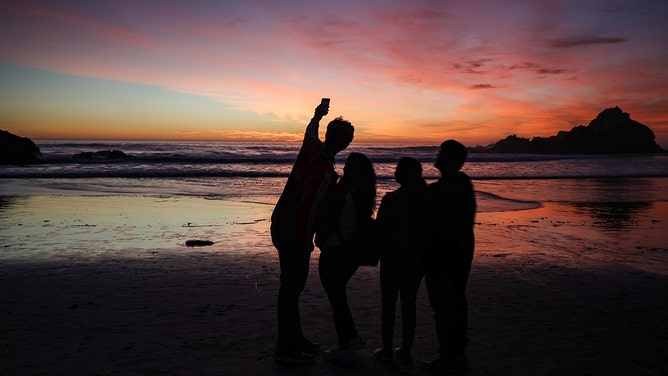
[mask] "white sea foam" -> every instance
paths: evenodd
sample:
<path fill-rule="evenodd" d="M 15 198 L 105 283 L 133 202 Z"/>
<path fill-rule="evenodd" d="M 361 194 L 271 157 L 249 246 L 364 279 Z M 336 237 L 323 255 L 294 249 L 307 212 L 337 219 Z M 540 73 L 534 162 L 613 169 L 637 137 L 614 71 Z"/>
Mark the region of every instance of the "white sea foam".
<path fill-rule="evenodd" d="M 169 142 L 55 141 L 37 141 L 47 163 L 30 166 L 0 166 L 0 195 L 93 195 L 176 196 L 191 196 L 215 199 L 231 199 L 273 203 L 280 193 L 299 149 L 300 143 Z M 478 196 L 480 211 L 507 211 L 535 207 L 546 201 L 580 202 L 589 201 L 668 201 L 668 155 L 544 155 L 471 153 L 463 170 L 472 177 Z M 386 192 L 397 188 L 393 175 L 397 161 L 404 156 L 413 156 L 422 162 L 426 180 L 435 181 L 440 173 L 432 166 L 438 150 L 438 145 L 390 144 L 354 144 L 336 157 L 339 174 L 349 152 L 364 152 L 372 161 L 378 177 L 379 199 Z M 133 157 L 125 159 L 74 159 L 75 154 L 101 150 L 120 150 Z"/>

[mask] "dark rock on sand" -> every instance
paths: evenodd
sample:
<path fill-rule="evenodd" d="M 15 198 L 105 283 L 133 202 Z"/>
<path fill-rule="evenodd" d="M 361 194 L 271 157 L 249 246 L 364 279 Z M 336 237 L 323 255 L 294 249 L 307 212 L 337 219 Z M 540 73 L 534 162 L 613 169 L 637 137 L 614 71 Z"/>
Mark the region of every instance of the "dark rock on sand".
<path fill-rule="evenodd" d="M 33 141 L 28 138 L 18 136 L 4 130 L 0 130 L 0 164 L 15 164 L 20 165 L 42 163 L 42 154 L 40 150 Z"/>
<path fill-rule="evenodd" d="M 189 240 L 184 244 L 189 247 L 208 246 L 210 246 L 214 244 L 214 242 L 206 240 Z"/>

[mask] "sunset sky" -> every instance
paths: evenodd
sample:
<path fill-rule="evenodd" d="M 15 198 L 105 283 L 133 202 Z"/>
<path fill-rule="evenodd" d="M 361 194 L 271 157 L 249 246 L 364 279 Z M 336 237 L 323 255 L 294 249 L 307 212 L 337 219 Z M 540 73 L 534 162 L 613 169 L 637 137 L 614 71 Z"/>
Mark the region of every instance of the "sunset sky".
<path fill-rule="evenodd" d="M 617 106 L 653 130 L 661 147 L 668 148 L 668 1 L 577 0 L 573 1 L 473 1 L 469 0 L 321 1 L 177 1 L 173 0 L 51 1 L 9 0 L 0 5 L 0 128 L 33 139 L 82 139 L 237 140 L 252 141 L 301 140 L 306 125 L 321 97 L 331 97 L 331 111 L 325 122 L 340 114 L 356 126 L 356 141 L 438 142 L 453 137 L 468 145 L 485 145 L 514 134 L 523 137 L 550 136 L 578 125 L 587 125 L 602 109 Z"/>

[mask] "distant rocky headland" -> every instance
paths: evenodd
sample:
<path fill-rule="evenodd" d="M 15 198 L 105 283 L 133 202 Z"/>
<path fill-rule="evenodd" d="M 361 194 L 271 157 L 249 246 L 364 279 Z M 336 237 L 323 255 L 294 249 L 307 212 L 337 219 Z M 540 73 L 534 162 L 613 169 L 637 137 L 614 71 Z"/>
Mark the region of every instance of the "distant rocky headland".
<path fill-rule="evenodd" d="M 44 163 L 40 149 L 33 141 L 28 138 L 15 135 L 7 131 L 0 130 L 0 165 L 26 165 Z M 72 156 L 73 159 L 82 160 L 109 160 L 134 158 L 134 156 L 125 153 L 119 150 L 103 150 L 94 152 L 82 152 Z"/>
<path fill-rule="evenodd" d="M 33 141 L 28 138 L 18 136 L 4 130 L 0 130 L 0 164 L 14 164 L 21 165 L 42 163 L 42 154 L 40 150 Z"/>
<path fill-rule="evenodd" d="M 655 135 L 649 127 L 631 119 L 629 114 L 624 112 L 618 107 L 605 109 L 587 126 L 582 125 L 573 128 L 569 131 L 560 131 L 557 135 L 545 138 L 541 137 L 535 137 L 531 139 L 519 137 L 512 135 L 490 146 L 472 149 L 473 152 L 499 153 L 561 154 L 621 154 L 654 153 L 664 152 L 655 141 Z"/>

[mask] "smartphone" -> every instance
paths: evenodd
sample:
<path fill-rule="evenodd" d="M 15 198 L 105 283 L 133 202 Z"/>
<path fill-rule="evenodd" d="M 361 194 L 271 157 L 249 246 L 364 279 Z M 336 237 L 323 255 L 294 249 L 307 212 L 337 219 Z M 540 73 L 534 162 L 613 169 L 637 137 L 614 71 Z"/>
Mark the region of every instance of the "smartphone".
<path fill-rule="evenodd" d="M 330 101 L 330 98 L 322 98 L 321 100 L 321 104 L 329 105 Z"/>

